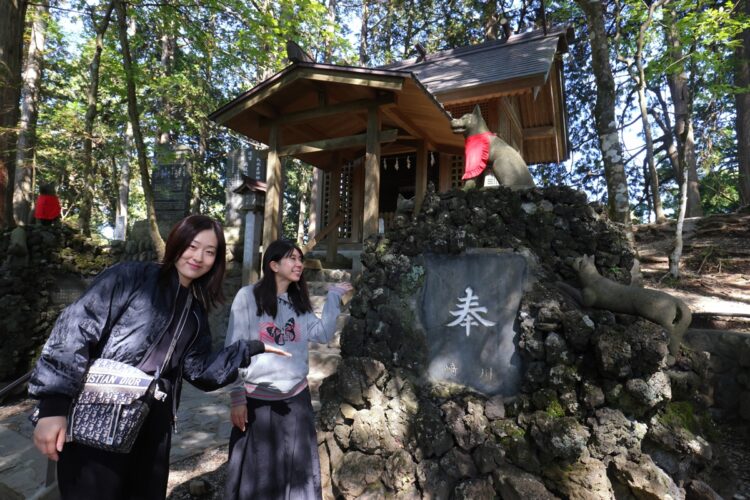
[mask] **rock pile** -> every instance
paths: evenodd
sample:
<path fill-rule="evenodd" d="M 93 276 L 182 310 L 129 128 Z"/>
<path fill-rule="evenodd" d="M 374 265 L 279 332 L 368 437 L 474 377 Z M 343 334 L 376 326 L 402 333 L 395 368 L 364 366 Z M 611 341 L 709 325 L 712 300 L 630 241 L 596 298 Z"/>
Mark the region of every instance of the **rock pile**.
<path fill-rule="evenodd" d="M 639 318 L 583 309 L 555 284 L 560 281 L 577 284 L 569 259 L 585 254 L 595 255 L 601 274 L 627 284 L 635 255 L 623 232 L 607 220 L 601 207 L 588 205 L 584 195 L 565 187 L 515 192 L 502 188 L 437 194 L 430 188 L 419 216 L 396 215 L 391 232 L 367 241 L 362 256 L 364 270 L 351 305 L 351 319 L 340 336 L 342 359 L 336 374 L 326 379 L 320 388 L 319 441 L 325 495 L 331 498 L 528 498 L 685 498 L 686 491 L 732 493 L 731 472 L 723 468 L 705 437 L 711 423 L 704 419 L 705 400 L 700 393 L 700 374 L 705 371 L 705 360 L 699 354 L 676 363 L 667 356 L 667 339 L 657 326 Z M 463 386 L 426 380 L 427 344 L 418 320 L 418 299 L 424 280 L 424 253 L 457 255 L 473 248 L 496 248 L 524 255 L 533 276 L 517 313 L 516 342 L 524 363 L 521 391 L 513 397 L 487 396 Z M 671 377 L 692 380 L 682 384 L 681 401 L 675 401 Z"/>
<path fill-rule="evenodd" d="M 65 225 L 45 226 L 25 226 L 27 253 L 22 262 L 7 253 L 10 242 L 10 231 L 0 236 L 0 383 L 11 381 L 27 372 L 47 337 L 62 307 L 76 297 L 66 298 L 65 290 L 60 288 L 60 278 L 65 282 L 73 278 L 84 283 L 73 285 L 77 292 L 85 285 L 85 278 L 96 274 L 109 265 L 112 261 L 107 249 L 96 245 L 77 234 L 75 230 Z"/>

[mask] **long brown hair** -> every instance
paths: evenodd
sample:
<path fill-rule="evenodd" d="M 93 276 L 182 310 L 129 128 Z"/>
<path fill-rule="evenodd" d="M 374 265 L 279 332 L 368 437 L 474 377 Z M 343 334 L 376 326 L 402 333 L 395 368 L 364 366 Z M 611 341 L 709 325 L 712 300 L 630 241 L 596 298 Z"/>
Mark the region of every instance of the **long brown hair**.
<path fill-rule="evenodd" d="M 166 243 L 165 253 L 160 273 L 161 282 L 168 282 L 174 272 L 176 263 L 192 242 L 197 234 L 206 230 L 212 230 L 217 237 L 217 246 L 215 260 L 210 270 L 205 274 L 192 282 L 191 286 L 196 293 L 197 298 L 202 302 L 205 308 L 209 310 L 224 302 L 222 287 L 226 266 L 226 244 L 222 227 L 220 223 L 212 218 L 204 215 L 191 215 L 178 222 L 171 230 Z"/>

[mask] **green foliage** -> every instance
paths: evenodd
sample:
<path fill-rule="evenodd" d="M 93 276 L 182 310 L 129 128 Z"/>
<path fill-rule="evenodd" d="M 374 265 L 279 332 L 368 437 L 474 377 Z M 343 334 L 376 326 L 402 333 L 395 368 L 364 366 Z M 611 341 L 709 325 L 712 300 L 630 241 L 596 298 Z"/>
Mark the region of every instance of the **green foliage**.
<path fill-rule="evenodd" d="M 283 233 L 284 237 L 296 241 L 300 218 L 300 204 L 304 198 L 304 205 L 309 208 L 309 186 L 312 181 L 312 167 L 296 160 L 289 160 L 284 163 L 283 215 L 282 223 Z M 305 213 L 303 216 L 304 233 L 306 234 L 309 226 L 309 213 Z"/>
<path fill-rule="evenodd" d="M 705 213 L 729 213 L 735 211 L 741 204 L 740 196 L 737 188 L 738 184 L 738 175 L 737 171 L 719 170 L 708 172 L 703 178 L 700 185 L 701 195 L 701 202 Z"/>
<path fill-rule="evenodd" d="M 250 2 L 239 0 L 208 0 L 195 4 L 173 3 L 130 3 L 127 10 L 132 24 L 129 35 L 137 70 L 135 76 L 143 130 L 150 157 L 154 156 L 159 133 L 166 133 L 169 146 L 187 146 L 190 150 L 194 210 L 221 217 L 224 210 L 225 153 L 244 144 L 243 139 L 207 120 L 207 114 L 285 66 L 285 41 L 294 40 L 318 61 L 375 66 L 416 56 L 415 43 L 420 42 L 428 53 L 485 41 L 485 29 L 501 32 L 499 21 L 505 18 L 518 33 L 539 26 L 539 7 L 513 2 L 481 2 L 477 0 L 376 0 L 329 2 L 322 0 L 286 0 Z M 738 35 L 750 25 L 735 2 L 675 1 L 658 10 L 645 38 L 644 57 L 650 111 L 655 117 L 672 118 L 664 74 L 684 69 L 695 98 L 693 113 L 703 208 L 707 213 L 731 211 L 737 206 L 737 146 L 734 131 L 734 93 L 740 91 L 732 84 Z M 37 181 L 56 181 L 66 219 L 75 220 L 83 186 L 82 169 L 83 126 L 89 80 L 88 67 L 94 52 L 94 27 L 101 18 L 106 2 L 71 1 L 69 10 L 52 7 L 38 124 Z M 594 118 L 596 98 L 586 21 L 575 2 L 546 2 L 546 19 L 551 26 L 571 25 L 576 37 L 564 59 L 571 162 L 532 167 L 539 185 L 568 184 L 586 191 L 593 200 L 606 201 L 606 187 Z M 128 144 L 125 86 L 115 17 L 105 35 L 101 65 L 97 118 L 93 132 L 95 177 L 91 182 L 95 195 L 93 227 L 112 223 L 121 164 L 130 160 L 132 189 L 140 189 L 132 145 Z M 633 89 L 622 60 L 634 57 L 636 34 L 645 19 L 647 4 L 633 0 L 605 4 L 613 70 L 618 93 L 621 127 L 638 120 Z M 308 199 L 309 167 L 292 162 L 285 178 L 283 235 L 296 239 L 300 220 L 299 201 Z M 629 187 L 634 213 L 643 220 L 649 216 L 638 131 L 624 136 Z M 665 132 L 652 120 L 657 166 L 666 208 L 674 207 L 675 176 L 666 153 Z M 664 28 L 674 25 L 685 56 L 675 61 L 665 47 Z M 131 191 L 130 223 L 145 215 L 142 192 Z M 73 35 L 60 28 L 75 22 L 81 28 Z M 164 39 L 172 41 L 170 58 L 164 50 Z M 353 44 L 362 48 L 359 63 Z"/>
<path fill-rule="evenodd" d="M 130 24 L 129 39 L 136 69 L 135 77 L 140 109 L 141 126 L 150 157 L 155 157 L 158 135 L 167 133 L 169 147 L 187 146 L 190 150 L 194 210 L 223 218 L 224 202 L 225 153 L 240 146 L 242 141 L 208 120 L 207 115 L 224 103 L 285 65 L 285 45 L 287 40 L 295 40 L 311 54 L 320 55 L 324 50 L 333 51 L 331 58 L 352 57 L 350 48 L 322 1 L 312 0 L 249 3 L 238 0 L 209 0 L 196 5 L 164 4 L 130 4 L 128 10 Z M 81 176 L 83 124 L 89 80 L 88 67 L 94 52 L 94 27 L 101 20 L 106 2 L 95 3 L 75 1 L 68 10 L 53 9 L 38 125 L 39 145 L 37 152 L 38 180 L 57 181 L 65 217 L 75 220 L 84 180 Z M 105 36 L 101 62 L 97 118 L 93 134 L 95 175 L 91 186 L 95 192 L 94 227 L 112 223 L 121 163 L 131 158 L 131 187 L 140 186 L 139 175 L 133 164 L 134 152 L 126 137 L 127 115 L 124 78 L 116 21 L 114 15 Z M 131 192 L 130 223 L 145 216 L 141 192 Z M 72 17 L 79 19 L 80 32 L 68 37 L 59 25 L 69 23 Z M 163 49 L 165 39 L 171 40 L 171 54 Z"/>

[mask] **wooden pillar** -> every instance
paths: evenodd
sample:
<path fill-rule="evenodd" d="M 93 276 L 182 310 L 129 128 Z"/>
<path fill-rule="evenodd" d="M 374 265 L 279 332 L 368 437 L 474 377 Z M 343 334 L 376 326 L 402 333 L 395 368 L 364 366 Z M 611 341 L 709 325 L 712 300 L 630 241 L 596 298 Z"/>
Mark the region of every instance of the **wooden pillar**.
<path fill-rule="evenodd" d="M 441 153 L 439 156 L 439 185 L 438 192 L 445 192 L 451 189 L 451 172 L 453 160 L 453 155 L 449 154 Z"/>
<path fill-rule="evenodd" d="M 416 156 L 415 198 L 414 214 L 418 213 L 424 200 L 427 187 L 428 170 L 428 154 L 425 141 L 420 141 L 417 147 Z"/>
<path fill-rule="evenodd" d="M 352 226 L 351 231 L 352 242 L 362 242 L 362 227 L 364 204 L 364 168 L 352 168 L 352 179 L 351 186 L 352 190 L 351 221 Z"/>
<path fill-rule="evenodd" d="M 332 169 L 330 174 L 329 191 L 329 221 L 333 221 L 339 213 L 340 209 L 340 195 L 341 175 L 340 154 L 333 154 L 332 159 Z M 339 233 L 338 228 L 330 232 L 327 238 L 327 250 L 326 261 L 332 263 L 336 261 Z"/>
<path fill-rule="evenodd" d="M 321 201 L 321 182 L 323 173 L 318 167 L 313 167 L 313 173 L 310 200 L 310 223 L 308 233 L 313 237 L 322 229 L 319 225 L 322 218 Z"/>
<path fill-rule="evenodd" d="M 263 236 L 263 250 L 265 250 L 271 242 L 279 238 L 281 223 L 282 172 L 280 159 L 278 154 L 279 140 L 278 126 L 274 124 L 270 128 L 269 142 L 269 146 L 266 169 L 266 175 L 267 189 L 265 201 Z"/>
<path fill-rule="evenodd" d="M 380 123 L 379 111 L 377 105 L 368 107 L 365 165 L 364 198 L 363 231 L 363 239 L 378 233 L 379 200 L 380 180 L 380 143 L 379 139 Z"/>

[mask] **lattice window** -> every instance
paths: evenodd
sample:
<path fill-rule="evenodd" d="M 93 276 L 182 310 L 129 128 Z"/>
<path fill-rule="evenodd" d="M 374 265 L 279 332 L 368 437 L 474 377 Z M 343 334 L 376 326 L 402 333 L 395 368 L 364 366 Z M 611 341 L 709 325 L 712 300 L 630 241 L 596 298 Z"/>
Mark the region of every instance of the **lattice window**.
<path fill-rule="evenodd" d="M 338 229 L 338 235 L 339 239 L 352 239 L 353 215 L 353 195 L 352 191 L 353 185 L 353 165 L 346 165 L 341 168 L 339 191 L 339 212 L 343 213 L 344 218 Z M 323 220 L 323 228 L 327 226 L 330 220 L 330 188 L 331 176 L 330 172 L 325 172 L 323 176 L 322 188 L 323 208 L 322 218 Z"/>
<path fill-rule="evenodd" d="M 339 228 L 339 239 L 352 239 L 353 215 L 352 191 L 353 189 L 353 167 L 349 165 L 341 167 L 340 202 L 340 206 L 339 210 L 343 213 L 344 218 Z"/>
<path fill-rule="evenodd" d="M 460 155 L 453 155 L 450 165 L 450 182 L 451 188 L 456 188 L 462 186 L 463 183 L 462 178 L 464 171 L 464 156 Z"/>
<path fill-rule="evenodd" d="M 482 115 L 486 121 L 490 114 L 489 109 L 490 101 L 478 101 L 476 102 L 446 106 L 445 105 L 445 109 L 450 112 L 453 118 L 459 118 L 465 114 L 473 112 L 475 105 L 479 104 Z"/>

